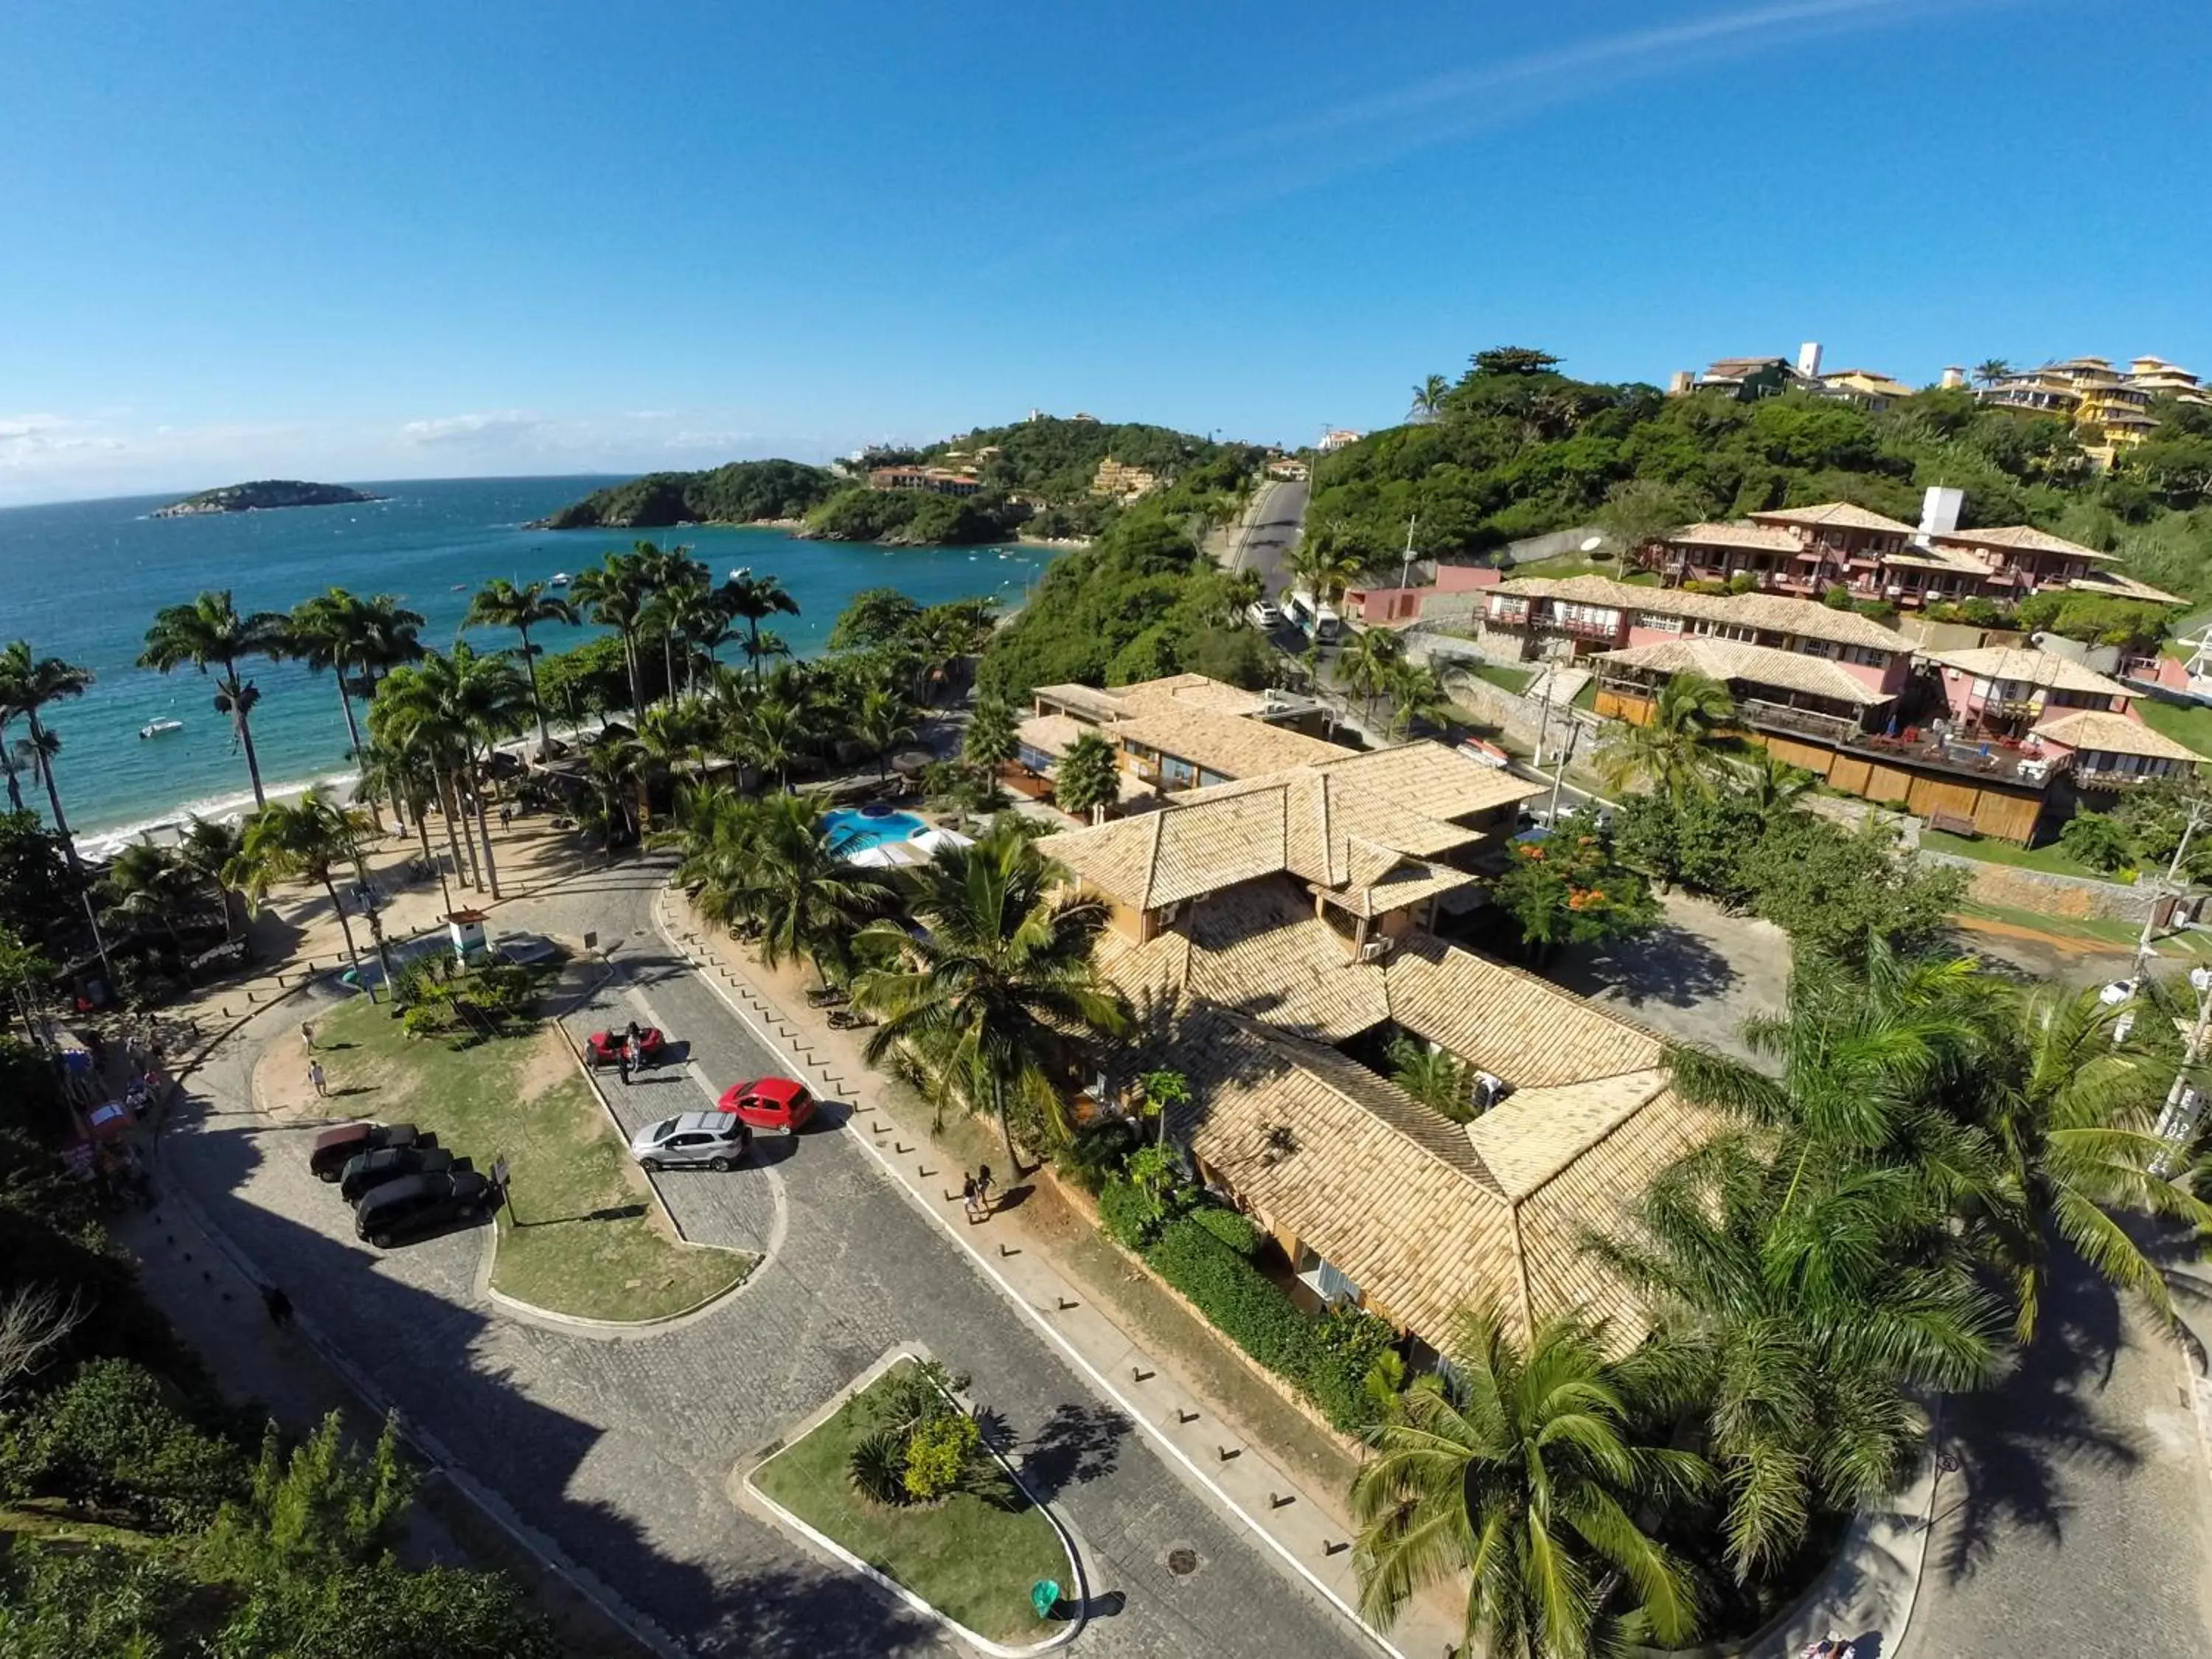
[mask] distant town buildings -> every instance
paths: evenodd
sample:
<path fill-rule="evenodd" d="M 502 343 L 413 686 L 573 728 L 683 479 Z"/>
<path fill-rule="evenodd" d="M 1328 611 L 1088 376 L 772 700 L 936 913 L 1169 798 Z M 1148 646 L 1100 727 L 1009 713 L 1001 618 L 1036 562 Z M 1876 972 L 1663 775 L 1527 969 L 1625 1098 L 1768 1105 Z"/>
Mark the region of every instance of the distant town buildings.
<path fill-rule="evenodd" d="M 1294 456 L 1275 455 L 1267 459 L 1266 469 L 1267 476 L 1273 480 L 1283 482 L 1305 482 L 1310 474 L 1305 462 Z"/>
<path fill-rule="evenodd" d="M 983 487 L 972 465 L 957 470 L 945 467 L 913 465 L 896 465 L 870 468 L 867 472 L 868 488 L 876 490 L 915 490 L 954 496 L 971 496 L 980 493 Z"/>
<path fill-rule="evenodd" d="M 1324 432 L 1316 447 L 1318 453 L 1323 454 L 1332 453 L 1358 441 L 1364 434 L 1358 430 L 1345 428 L 1331 428 Z"/>
<path fill-rule="evenodd" d="M 1099 463 L 1090 487 L 1091 494 L 1124 501 L 1134 501 L 1160 488 L 1161 481 L 1156 472 L 1107 457 Z"/>

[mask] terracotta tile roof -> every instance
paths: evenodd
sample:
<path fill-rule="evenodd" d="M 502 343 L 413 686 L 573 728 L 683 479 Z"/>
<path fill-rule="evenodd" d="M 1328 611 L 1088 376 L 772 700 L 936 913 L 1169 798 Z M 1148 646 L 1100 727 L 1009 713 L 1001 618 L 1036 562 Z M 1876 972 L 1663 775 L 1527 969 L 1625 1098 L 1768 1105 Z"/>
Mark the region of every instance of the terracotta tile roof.
<path fill-rule="evenodd" d="M 2075 750 L 2142 756 L 2202 763 L 2209 758 L 2128 716 L 2105 711 L 2084 710 L 2045 719 L 2033 728 L 2035 734 Z"/>
<path fill-rule="evenodd" d="M 1625 1346 L 1641 1334 L 1632 1301 L 1579 1251 L 1582 1227 L 1615 1224 L 1659 1169 L 1711 1131 L 1705 1115 L 1690 1110 L 1650 1072 L 1577 1099 L 1555 1098 L 1560 1121 L 1545 1121 L 1541 1096 L 1518 1114 L 1509 1097 L 1495 1126 L 1474 1125 L 1514 1171 L 1509 1186 L 1470 1131 L 1454 1125 L 1334 1050 L 1286 1036 L 1258 1023 L 1204 1006 L 1194 1008 L 1146 1060 L 1181 1071 L 1192 1081 L 1192 1100 L 1170 1109 L 1166 1127 L 1270 1228 L 1292 1235 L 1360 1286 L 1370 1308 L 1438 1343 L 1462 1307 L 1486 1301 L 1525 1333 L 1532 1318 L 1575 1304 L 1620 1319 L 1613 1338 Z"/>
<path fill-rule="evenodd" d="M 2084 577 L 2073 580 L 2068 584 L 2071 590 L 2105 594 L 2113 598 L 2147 603 L 2179 605 L 2189 603 L 2185 599 L 2156 588 L 2115 570 L 2106 569 L 2094 572 Z"/>
<path fill-rule="evenodd" d="M 1530 798 L 1546 787 L 1485 765 L 1442 744 L 1424 741 L 1364 752 L 1322 763 L 1312 769 L 1332 781 L 1352 785 L 1385 802 L 1397 812 L 1414 812 L 1433 819 L 1451 820 L 1475 815 Z M 1387 836 L 1379 836 L 1394 846 L 1399 843 Z"/>
<path fill-rule="evenodd" d="M 1802 507 L 1759 512 L 1748 515 L 1756 522 L 1824 526 L 1890 532 L 1910 536 L 1917 533 L 1916 527 L 1849 502 L 1832 502 Z"/>
<path fill-rule="evenodd" d="M 1601 1137 L 1655 1098 L 1668 1085 L 1663 1067 L 1575 1083 L 1518 1090 L 1466 1127 L 1466 1136 L 1506 1195 L 1519 1199 L 1535 1190 Z"/>
<path fill-rule="evenodd" d="M 1394 910 L 1410 908 L 1442 895 L 1478 884 L 1478 878 L 1444 865 L 1406 858 L 1391 849 L 1361 842 L 1351 842 L 1348 877 L 1340 892 L 1326 888 L 1320 890 L 1323 901 L 1352 915 L 1370 920 Z"/>
<path fill-rule="evenodd" d="M 1587 575 L 1562 580 L 1525 578 L 1501 584 L 1488 592 L 1510 597 L 1547 598 L 1630 611 L 1692 617 L 1897 653 L 1913 651 L 1913 641 L 1856 611 L 1831 607 L 1818 602 L 1772 594 L 1713 595 L 1624 584 L 1602 576 Z"/>
<path fill-rule="evenodd" d="M 2131 696 L 2127 688 L 2065 657 L 2041 651 L 2002 647 L 1924 653 L 1927 660 L 1978 678 L 2027 684 L 2039 688 L 2125 697 Z"/>
<path fill-rule="evenodd" d="M 1802 543 L 1785 528 L 1741 522 L 1700 522 L 1686 526 L 1662 538 L 1668 545 L 1711 545 L 1791 553 L 1798 550 Z"/>
<path fill-rule="evenodd" d="M 1738 680 L 1869 707 L 1893 702 L 1894 696 L 1872 689 L 1833 660 L 1790 651 L 1709 637 L 1694 637 L 1597 653 L 1597 660 L 1622 667 L 1668 674 L 1694 671 L 1723 681 Z"/>
<path fill-rule="evenodd" d="M 1064 755 L 1084 732 L 1096 729 L 1090 725 L 1066 714 L 1034 715 L 1020 722 L 1017 729 L 1018 740 L 1024 746 L 1056 757 Z"/>
<path fill-rule="evenodd" d="M 2045 552 L 2103 562 L 2115 561 L 2119 556 L 2091 549 L 2036 528 L 2024 526 L 1939 532 L 1930 537 L 1931 541 L 1958 543 L 1966 545 Z"/>
<path fill-rule="evenodd" d="M 1248 716 L 1260 714 L 1267 706 L 1266 696 L 1194 673 L 1186 673 L 1132 684 L 1112 690 L 1111 694 L 1126 706 L 1143 702 L 1164 702 L 1170 706 L 1223 714 Z"/>
<path fill-rule="evenodd" d="M 1031 695 L 1036 701 L 1060 705 L 1094 724 L 1101 724 L 1116 718 L 1123 711 L 1115 694 L 1079 683 L 1068 683 L 1036 687 Z"/>
<path fill-rule="evenodd" d="M 1985 577 L 1993 573 L 1990 565 L 1960 548 L 1938 545 L 1912 544 L 1899 551 L 1882 554 L 1880 561 L 1885 568 L 1893 565 L 1942 570 L 1976 577 Z"/>
<path fill-rule="evenodd" d="M 1156 699 L 1142 699 L 1137 717 L 1115 720 L 1108 732 L 1122 744 L 1140 745 L 1233 778 L 1243 778 L 1353 753 L 1342 746 L 1241 716 L 1206 713 L 1196 708 L 1161 708 Z"/>
<path fill-rule="evenodd" d="M 1123 902 L 1147 910 L 1279 872 L 1285 867 L 1285 829 L 1280 799 L 1260 793 L 1190 807 L 1163 809 L 1091 828 L 1060 832 L 1042 842 L 1042 848 L 1092 888 Z"/>
<path fill-rule="evenodd" d="M 1455 949 L 1431 935 L 1416 932 L 1401 939 L 1382 967 L 1390 1017 L 1418 1035 L 1440 1045 L 1519 1088 L 1544 1088 L 1652 1068 L 1659 1065 L 1664 1045 L 1656 1036 L 1535 975 Z"/>

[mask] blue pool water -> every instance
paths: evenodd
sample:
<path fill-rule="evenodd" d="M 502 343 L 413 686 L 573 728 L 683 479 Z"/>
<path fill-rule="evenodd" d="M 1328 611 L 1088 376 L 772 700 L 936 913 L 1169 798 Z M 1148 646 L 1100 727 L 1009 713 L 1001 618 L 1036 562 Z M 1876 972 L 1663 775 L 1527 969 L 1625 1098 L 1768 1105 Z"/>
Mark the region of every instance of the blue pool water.
<path fill-rule="evenodd" d="M 863 809 L 837 808 L 823 813 L 823 825 L 838 853 L 847 856 L 889 842 L 904 841 L 927 827 L 926 821 L 912 813 L 896 811 L 870 812 Z"/>

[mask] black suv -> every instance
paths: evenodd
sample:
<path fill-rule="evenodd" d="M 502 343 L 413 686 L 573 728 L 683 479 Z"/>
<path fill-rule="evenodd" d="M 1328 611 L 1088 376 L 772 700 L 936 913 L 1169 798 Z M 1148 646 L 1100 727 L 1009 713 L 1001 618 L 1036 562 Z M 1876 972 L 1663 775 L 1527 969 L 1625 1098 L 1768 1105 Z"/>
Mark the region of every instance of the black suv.
<path fill-rule="evenodd" d="M 407 1175 L 446 1173 L 456 1166 L 453 1153 L 442 1149 L 409 1146 L 386 1147 L 356 1154 L 344 1164 L 338 1182 L 339 1195 L 349 1204 L 357 1204 L 368 1192 L 390 1181 Z"/>
<path fill-rule="evenodd" d="M 356 1234 L 382 1250 L 402 1240 L 489 1212 L 498 1200 L 495 1190 L 485 1176 L 470 1169 L 405 1176 L 376 1187 L 364 1197 L 356 1210 Z"/>

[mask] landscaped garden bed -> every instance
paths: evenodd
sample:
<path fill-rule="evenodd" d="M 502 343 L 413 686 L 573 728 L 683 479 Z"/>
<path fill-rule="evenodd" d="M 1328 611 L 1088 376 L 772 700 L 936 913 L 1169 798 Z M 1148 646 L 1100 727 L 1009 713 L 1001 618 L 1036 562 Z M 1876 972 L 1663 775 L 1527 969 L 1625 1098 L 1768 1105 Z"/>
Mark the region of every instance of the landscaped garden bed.
<path fill-rule="evenodd" d="M 903 1356 L 818 1425 L 760 1463 L 748 1479 L 754 1490 L 966 1630 L 996 1643 L 1019 1645 L 1048 1642 L 1062 1626 L 1041 1620 L 1031 1602 L 1032 1587 L 1048 1579 L 1075 1597 L 1075 1572 L 1057 1527 L 981 1443 L 981 1425 L 943 1389 L 960 1385 L 927 1364 Z"/>
<path fill-rule="evenodd" d="M 316 1023 L 317 1048 L 335 1095 L 362 1115 L 414 1123 L 486 1173 L 502 1157 L 509 1169 L 511 1206 L 500 1213 L 491 1285 L 499 1293 L 550 1312 L 598 1321 L 645 1322 L 694 1308 L 744 1281 L 756 1259 L 742 1252 L 688 1244 L 675 1237 L 557 1030 L 533 1020 L 510 1021 L 498 1034 L 457 1044 L 449 1036 L 407 1036 L 387 1006 L 358 1000 Z"/>

